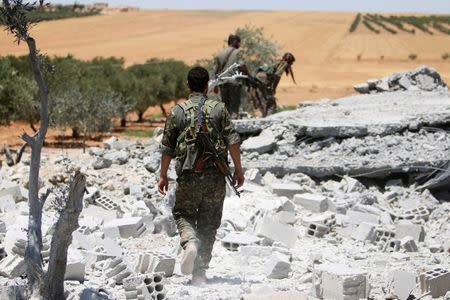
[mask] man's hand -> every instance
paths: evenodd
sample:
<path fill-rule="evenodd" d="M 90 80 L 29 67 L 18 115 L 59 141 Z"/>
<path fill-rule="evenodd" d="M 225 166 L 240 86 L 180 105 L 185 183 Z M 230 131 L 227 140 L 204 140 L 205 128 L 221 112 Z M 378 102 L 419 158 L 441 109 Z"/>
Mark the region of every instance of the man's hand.
<path fill-rule="evenodd" d="M 244 183 L 245 179 L 243 174 L 242 171 L 236 171 L 234 172 L 233 181 L 233 185 L 237 188 L 242 187 Z"/>
<path fill-rule="evenodd" d="M 158 192 L 163 195 L 165 196 L 167 191 L 168 191 L 168 177 L 166 176 L 160 176 L 160 178 L 158 184 Z"/>

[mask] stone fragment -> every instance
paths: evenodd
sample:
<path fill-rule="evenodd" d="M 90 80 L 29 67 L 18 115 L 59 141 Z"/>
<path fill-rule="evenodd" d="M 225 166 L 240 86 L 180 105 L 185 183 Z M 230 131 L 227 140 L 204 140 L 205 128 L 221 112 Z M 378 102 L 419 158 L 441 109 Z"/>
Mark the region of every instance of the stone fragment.
<path fill-rule="evenodd" d="M 142 217 L 133 217 L 129 218 L 116 219 L 111 221 L 105 224 L 103 230 L 106 236 L 113 239 L 116 238 L 127 238 L 132 237 L 136 238 L 142 235 L 142 233 L 146 230 Z"/>
<path fill-rule="evenodd" d="M 283 223 L 284 224 L 288 224 L 292 225 L 296 223 L 297 220 L 295 212 L 285 211 L 279 211 L 275 215 L 279 222 Z"/>
<path fill-rule="evenodd" d="M 287 247 L 292 248 L 295 244 L 297 240 L 298 235 L 298 231 L 294 228 L 288 225 L 283 224 L 279 222 L 268 216 L 264 216 L 257 226 L 255 231 L 257 235 L 267 238 L 273 241 L 277 241 L 282 243 L 286 245 Z"/>
<path fill-rule="evenodd" d="M 290 272 L 292 271 L 290 262 L 288 256 L 278 253 L 274 252 L 265 266 L 267 277 L 271 279 L 283 279 L 288 277 Z"/>
<path fill-rule="evenodd" d="M 329 233 L 330 229 L 328 226 L 318 223 L 316 223 L 312 222 L 314 223 L 309 223 L 308 225 L 306 234 L 310 236 L 321 238 L 326 234 Z"/>
<path fill-rule="evenodd" d="M 10 183 L 8 184 L 4 184 L 3 187 L 0 187 L 0 199 L 3 197 L 7 196 L 11 196 L 14 200 L 17 203 L 21 201 L 27 201 L 28 199 L 28 190 L 14 183 Z"/>
<path fill-rule="evenodd" d="M 260 185 L 262 184 L 262 176 L 258 169 L 250 169 L 245 172 L 245 176 L 246 180 L 247 180 L 253 183 Z"/>
<path fill-rule="evenodd" d="M 273 151 L 276 145 L 276 141 L 273 135 L 269 134 L 262 134 L 260 135 L 255 137 L 251 137 L 244 141 L 241 146 L 241 149 L 246 152 L 256 152 L 260 154 L 268 153 Z"/>
<path fill-rule="evenodd" d="M 161 252 L 150 252 L 149 252 L 139 255 L 138 262 L 135 271 L 142 274 L 151 273 L 161 273 L 165 275 L 163 276 L 169 277 L 173 275 L 175 264 L 175 258 L 165 254 Z"/>
<path fill-rule="evenodd" d="M 417 276 L 414 274 L 404 270 L 398 269 L 393 271 L 392 276 L 392 285 L 394 293 L 400 300 L 406 300 L 412 292 L 417 284 L 416 279 L 417 281 Z"/>
<path fill-rule="evenodd" d="M 397 239 L 401 239 L 407 236 L 411 236 L 415 241 L 420 242 L 424 241 L 425 237 L 425 232 L 423 226 L 414 224 L 410 221 L 406 220 L 400 220 L 395 229 L 395 235 Z"/>
<path fill-rule="evenodd" d="M 363 241 L 368 241 L 373 242 L 375 239 L 375 228 L 374 224 L 368 223 L 362 222 L 364 223 L 360 223 L 352 233 L 352 237 L 356 240 Z"/>
<path fill-rule="evenodd" d="M 321 265 L 316 265 L 314 269 L 313 284 L 315 292 L 315 296 L 319 298 L 343 300 L 346 299 L 364 299 L 368 297 L 369 288 L 365 273 L 357 269 L 350 268 L 346 265 L 334 264 L 323 264 Z"/>
<path fill-rule="evenodd" d="M 294 195 L 303 193 L 305 190 L 302 186 L 296 183 L 290 183 L 274 182 L 269 184 L 269 188 L 272 193 L 277 195 L 280 196 L 284 196 L 291 199 L 295 196 Z"/>
<path fill-rule="evenodd" d="M 243 232 L 230 232 L 223 238 L 221 242 L 222 246 L 228 250 L 233 251 L 238 251 L 239 247 L 241 246 L 256 245 L 260 245 L 262 241 L 262 239 L 250 234 Z"/>
<path fill-rule="evenodd" d="M 405 236 L 404 238 L 400 239 L 401 247 L 407 252 L 417 252 L 418 250 L 417 244 L 416 243 L 413 237 L 409 236 Z"/>
<path fill-rule="evenodd" d="M 0 276 L 11 278 L 19 277 L 25 274 L 26 270 L 26 264 L 24 258 L 20 256 L 14 255 L 9 255 L 0 261 Z"/>
<path fill-rule="evenodd" d="M 123 150 L 121 150 L 119 151 L 110 152 L 104 155 L 104 159 L 106 160 L 110 160 L 114 164 L 122 165 L 127 163 L 129 158 L 129 153 Z"/>
<path fill-rule="evenodd" d="M 358 84 L 354 86 L 355 91 L 356 91 L 362 94 L 368 94 L 370 92 L 370 88 L 368 83 L 360 83 L 362 84 Z"/>
<path fill-rule="evenodd" d="M 92 164 L 92 167 L 96 170 L 107 168 L 111 167 L 112 163 L 112 161 L 111 160 L 99 157 L 99 158 L 95 159 L 97 160 Z"/>
<path fill-rule="evenodd" d="M 325 196 L 321 195 L 313 194 L 309 193 L 305 193 L 303 194 L 297 194 L 295 195 L 293 200 L 296 204 L 300 205 L 309 210 L 313 212 L 318 212 L 318 213 L 326 211 L 328 208 L 327 198 Z"/>

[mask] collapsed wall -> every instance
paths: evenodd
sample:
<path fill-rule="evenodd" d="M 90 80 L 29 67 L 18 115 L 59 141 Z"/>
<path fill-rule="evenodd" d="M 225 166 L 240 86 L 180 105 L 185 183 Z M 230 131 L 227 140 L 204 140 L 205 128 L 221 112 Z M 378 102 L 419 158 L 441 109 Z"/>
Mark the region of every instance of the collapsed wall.
<path fill-rule="evenodd" d="M 244 164 L 247 168 L 257 168 L 263 172 L 269 171 L 280 176 L 300 172 L 316 178 L 323 178 L 335 175 L 347 175 L 370 178 L 387 178 L 394 174 L 410 174 L 427 173 L 445 168 L 450 159 L 450 133 L 445 130 L 450 122 L 450 94 L 446 92 L 409 92 L 402 92 L 348 97 L 333 101 L 323 101 L 304 105 L 293 111 L 278 113 L 264 120 L 254 119 L 236 121 L 237 130 L 250 138 L 243 142 Z"/>

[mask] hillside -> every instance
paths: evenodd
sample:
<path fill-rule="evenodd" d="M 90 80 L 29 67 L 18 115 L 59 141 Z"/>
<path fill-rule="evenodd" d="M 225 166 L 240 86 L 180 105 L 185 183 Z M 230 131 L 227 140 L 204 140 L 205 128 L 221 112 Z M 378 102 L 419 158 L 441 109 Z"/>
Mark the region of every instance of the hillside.
<path fill-rule="evenodd" d="M 356 13 L 288 12 L 195 11 L 134 11 L 132 12 L 111 14 L 75 19 L 46 22 L 38 25 L 33 29 L 41 49 L 51 55 L 64 55 L 70 53 L 85 60 L 96 56 L 112 56 L 125 57 L 127 64 L 142 62 L 151 57 L 173 57 L 192 63 L 199 59 L 209 57 L 223 46 L 223 42 L 227 35 L 237 27 L 249 24 L 265 27 L 267 35 L 272 35 L 283 47 L 296 55 L 297 61 L 294 67 L 299 84 L 296 86 L 286 78 L 282 80 L 279 92 L 280 103 L 295 104 L 300 100 L 337 97 L 352 93 L 352 85 L 372 77 L 378 78 L 396 71 L 414 68 L 421 64 L 427 64 L 437 69 L 442 75 L 445 81 L 450 82 L 450 60 L 445 61 L 440 57 L 445 53 L 450 52 L 450 36 L 439 33 L 432 35 L 418 33 L 414 35 L 403 33 L 395 35 L 384 33 L 377 35 L 362 27 L 352 34 L 347 32 Z M 18 47 L 5 32 L 0 32 L 0 54 L 26 54 L 25 44 Z M 409 54 L 417 54 L 418 58 L 414 62 L 408 59 Z M 361 60 L 356 60 L 360 54 Z"/>

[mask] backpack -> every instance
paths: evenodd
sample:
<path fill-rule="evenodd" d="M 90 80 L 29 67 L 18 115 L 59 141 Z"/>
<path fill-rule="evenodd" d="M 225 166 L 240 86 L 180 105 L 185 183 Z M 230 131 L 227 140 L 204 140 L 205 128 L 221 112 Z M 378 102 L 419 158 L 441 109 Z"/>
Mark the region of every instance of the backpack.
<path fill-rule="evenodd" d="M 199 153 L 199 148 L 196 142 L 197 138 L 197 127 L 199 115 L 197 111 L 199 106 L 189 100 L 185 102 L 177 105 L 183 110 L 184 115 L 184 119 L 178 118 L 176 121 L 176 126 L 181 131 L 177 139 L 175 152 L 177 159 L 177 172 L 179 175 L 186 171 L 195 171 L 196 164 L 202 153 Z M 224 139 L 218 127 L 219 120 L 214 120 L 211 114 L 215 107 L 221 103 L 214 100 L 206 99 L 202 107 L 202 131 L 207 132 L 218 153 L 226 157 L 227 153 L 227 147 Z"/>

